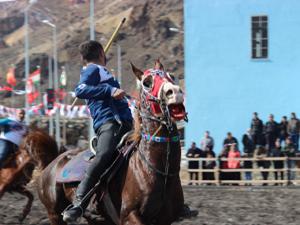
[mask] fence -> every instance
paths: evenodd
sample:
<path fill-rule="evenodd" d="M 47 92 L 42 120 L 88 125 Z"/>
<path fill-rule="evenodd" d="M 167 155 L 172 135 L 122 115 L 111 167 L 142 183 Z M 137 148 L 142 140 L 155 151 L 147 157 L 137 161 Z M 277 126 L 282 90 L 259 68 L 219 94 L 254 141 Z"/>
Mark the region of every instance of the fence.
<path fill-rule="evenodd" d="M 242 164 L 244 161 L 252 162 L 252 168 L 225 169 L 221 166 L 223 162 L 233 159 L 223 158 L 187 158 L 183 157 L 182 162 L 182 169 L 181 178 L 183 184 L 207 184 L 222 185 L 226 184 L 241 185 L 245 185 L 249 184 L 253 185 L 266 184 L 274 184 L 291 185 L 289 184 L 299 185 L 300 181 L 299 177 L 297 173 L 300 172 L 300 157 L 276 157 L 254 158 L 234 158 Z M 235 173 L 233 172 L 240 173 L 240 179 L 222 179 L 226 173 Z M 188 169 L 188 162 L 192 161 L 199 162 L 199 169 Z M 212 169 L 204 169 L 203 166 L 205 163 L 211 161 L 216 162 L 216 166 Z M 186 172 L 190 173 L 193 172 L 198 173 L 199 177 L 199 180 L 190 180 L 186 173 Z M 208 180 L 204 180 L 203 177 L 204 173 L 209 173 L 213 174 L 213 179 Z M 252 180 L 245 180 L 245 172 L 251 172 L 252 176 Z M 273 172 L 271 178 L 272 179 L 262 179 L 262 173 L 269 175 L 270 172 Z M 275 168 L 273 163 L 281 161 L 283 163 L 282 168 Z M 269 166 L 263 167 L 256 164 L 260 162 L 268 162 Z M 274 176 L 275 171 L 278 175 L 277 181 Z M 281 177 L 281 173 L 283 173 L 284 179 L 280 179 Z"/>

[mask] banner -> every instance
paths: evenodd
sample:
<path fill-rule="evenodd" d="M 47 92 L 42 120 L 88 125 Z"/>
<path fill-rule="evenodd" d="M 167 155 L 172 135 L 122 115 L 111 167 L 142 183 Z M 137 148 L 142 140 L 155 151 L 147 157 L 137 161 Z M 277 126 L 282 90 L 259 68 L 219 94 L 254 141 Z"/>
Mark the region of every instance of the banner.
<path fill-rule="evenodd" d="M 42 103 L 40 104 L 34 105 L 29 107 L 29 110 L 25 111 L 31 116 L 48 116 L 52 115 L 52 116 L 56 113 L 57 109 L 62 117 L 69 118 L 88 118 L 90 117 L 90 113 L 88 107 L 85 105 L 77 105 L 72 108 L 72 105 L 54 103 L 53 108 L 54 109 L 47 109 L 46 105 Z M 17 113 L 18 108 L 14 108 L 6 107 L 2 105 L 0 105 L 0 117 L 7 117 L 16 116 L 16 111 Z M 132 98 L 133 99 L 126 99 L 128 100 L 128 104 L 133 114 L 136 106 L 136 100 Z M 46 98 L 46 96 L 43 97 Z"/>
<path fill-rule="evenodd" d="M 0 86 L 0 91 L 13 91 L 13 89 L 11 87 L 7 86 L 2 86 L 4 87 Z"/>

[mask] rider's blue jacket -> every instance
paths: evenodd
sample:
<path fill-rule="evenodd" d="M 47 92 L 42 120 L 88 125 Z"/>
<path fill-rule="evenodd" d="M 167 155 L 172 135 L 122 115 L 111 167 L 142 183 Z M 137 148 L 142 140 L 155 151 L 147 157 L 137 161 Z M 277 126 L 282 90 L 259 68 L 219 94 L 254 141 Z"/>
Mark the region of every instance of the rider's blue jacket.
<path fill-rule="evenodd" d="M 21 142 L 23 138 L 27 131 L 27 127 L 26 127 L 25 123 L 24 123 L 20 121 L 15 118 L 3 118 L 1 119 L 0 120 L 0 127 L 4 129 L 3 130 L 0 135 L 0 139 L 6 140 L 11 142 L 18 146 Z"/>
<path fill-rule="evenodd" d="M 79 82 L 75 89 L 75 93 L 77 97 L 81 99 L 85 99 L 90 111 L 91 115 L 93 119 L 93 126 L 96 133 L 97 129 L 107 121 L 112 120 L 132 122 L 132 115 L 126 100 L 116 100 L 111 96 L 117 88 L 120 88 L 118 81 L 114 79 L 112 75 L 105 67 L 95 64 L 90 64 L 83 69 L 82 69 Z"/>

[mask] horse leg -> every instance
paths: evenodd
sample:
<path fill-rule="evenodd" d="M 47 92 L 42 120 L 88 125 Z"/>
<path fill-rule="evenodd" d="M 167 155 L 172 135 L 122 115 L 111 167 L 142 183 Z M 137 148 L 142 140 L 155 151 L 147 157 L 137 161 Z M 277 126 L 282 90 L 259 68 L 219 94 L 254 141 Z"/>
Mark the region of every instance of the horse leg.
<path fill-rule="evenodd" d="M 27 189 L 25 189 L 27 188 L 23 186 L 21 187 L 20 187 L 16 189 L 15 188 L 15 192 L 16 192 L 27 197 L 28 199 L 27 203 L 24 208 L 23 211 L 23 212 L 20 218 L 19 219 L 20 223 L 21 222 L 26 218 L 30 211 L 32 206 L 32 201 L 33 203 L 34 198 L 33 194 Z"/>
<path fill-rule="evenodd" d="M 122 219 L 121 224 L 122 225 L 145 225 L 142 221 L 140 217 L 137 212 L 138 211 L 131 211 L 128 215 L 128 216 Z"/>
<path fill-rule="evenodd" d="M 0 185 L 0 200 L 4 194 L 5 191 L 3 185 Z"/>

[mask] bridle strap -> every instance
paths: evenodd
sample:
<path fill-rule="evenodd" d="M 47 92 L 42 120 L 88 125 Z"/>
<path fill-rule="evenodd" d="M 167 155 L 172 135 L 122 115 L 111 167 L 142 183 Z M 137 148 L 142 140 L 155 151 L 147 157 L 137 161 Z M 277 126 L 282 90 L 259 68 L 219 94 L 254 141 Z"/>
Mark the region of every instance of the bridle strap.
<path fill-rule="evenodd" d="M 142 133 L 141 135 L 143 139 L 145 139 L 147 141 L 151 141 L 160 143 L 173 142 L 178 142 L 180 140 L 180 136 L 178 135 L 171 137 L 161 137 L 153 135 Z"/>
<path fill-rule="evenodd" d="M 156 121 L 166 126 L 170 133 L 173 129 L 172 123 L 169 111 L 167 105 L 162 101 L 156 97 L 152 95 L 146 90 L 143 87 L 142 92 L 142 104 L 144 103 L 149 115 L 145 115 L 145 114 L 139 111 L 141 117 L 144 118 Z M 163 114 L 164 118 L 155 117 L 152 112 L 149 104 L 147 100 L 147 96 L 151 101 L 153 101 L 160 105 L 158 106 L 160 107 Z"/>
<path fill-rule="evenodd" d="M 153 166 L 153 165 L 150 161 L 149 162 L 139 149 L 138 152 L 141 158 L 151 170 L 160 175 L 164 177 L 171 177 L 175 176 L 179 174 L 179 171 L 175 173 L 169 173 L 168 170 L 166 171 L 165 172 L 158 169 Z"/>

